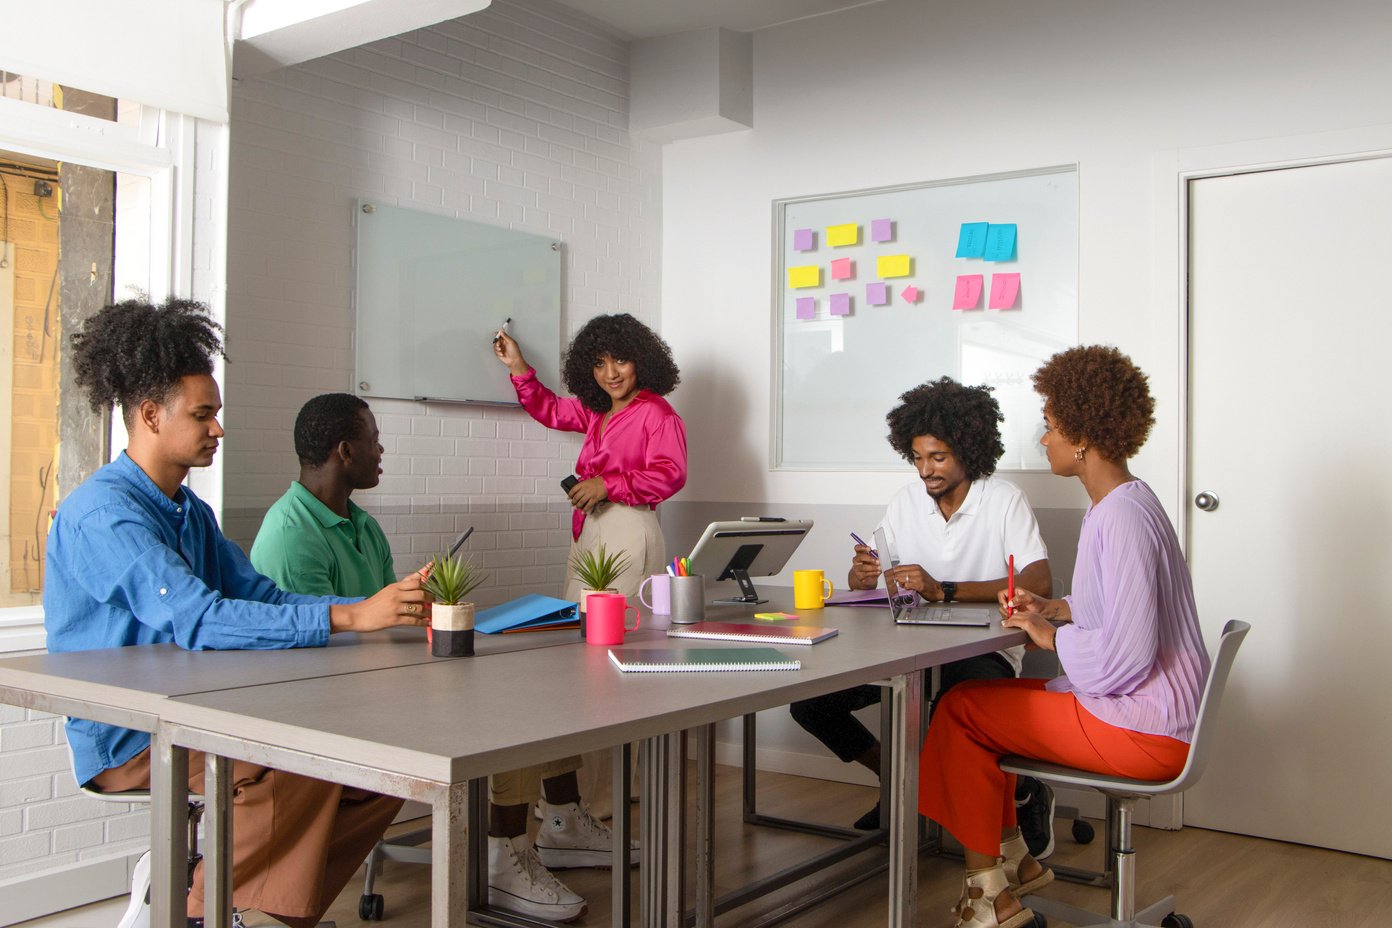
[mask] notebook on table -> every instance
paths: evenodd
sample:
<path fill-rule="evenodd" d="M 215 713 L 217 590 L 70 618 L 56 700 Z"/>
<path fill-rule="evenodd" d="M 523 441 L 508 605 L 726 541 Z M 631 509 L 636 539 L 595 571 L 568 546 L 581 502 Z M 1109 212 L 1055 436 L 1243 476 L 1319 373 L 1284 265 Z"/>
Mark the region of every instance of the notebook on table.
<path fill-rule="evenodd" d="M 739 623 L 713 622 L 704 622 L 683 626 L 674 626 L 667 631 L 668 637 L 719 640 L 765 642 L 796 645 L 811 645 L 825 640 L 838 634 L 838 629 L 832 628 L 805 626 L 774 626 Z"/>
<path fill-rule="evenodd" d="M 940 603 L 921 603 L 917 594 L 911 591 L 887 595 L 887 602 L 895 623 L 903 625 L 929 625 L 988 627 L 997 614 L 996 607 L 984 604 Z M 876 529 L 874 536 L 878 551 L 887 559 L 891 568 L 899 566 L 900 560 L 892 542 L 882 527 Z"/>
<path fill-rule="evenodd" d="M 609 659 L 621 670 L 627 672 L 683 672 L 769 670 L 801 670 L 801 662 L 772 648 L 759 647 L 755 648 L 694 648 L 688 649 L 666 648 L 634 648 L 608 649 Z"/>

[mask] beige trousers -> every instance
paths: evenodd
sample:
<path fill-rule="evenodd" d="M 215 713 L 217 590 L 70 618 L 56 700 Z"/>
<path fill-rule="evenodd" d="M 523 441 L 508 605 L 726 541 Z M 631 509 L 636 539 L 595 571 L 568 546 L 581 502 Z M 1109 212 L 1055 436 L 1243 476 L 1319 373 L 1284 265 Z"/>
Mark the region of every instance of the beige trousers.
<path fill-rule="evenodd" d="M 240 909 L 255 909 L 295 928 L 314 928 L 402 807 L 403 800 L 234 760 L 232 764 L 233 857 L 232 861 L 233 905 Z M 150 755 L 147 749 L 120 767 L 108 769 L 91 780 L 97 788 L 108 791 L 150 788 Z M 195 918 L 203 915 L 203 882 L 200 862 L 189 894 L 188 915 Z M 203 793 L 204 754 L 189 751 L 189 790 Z"/>

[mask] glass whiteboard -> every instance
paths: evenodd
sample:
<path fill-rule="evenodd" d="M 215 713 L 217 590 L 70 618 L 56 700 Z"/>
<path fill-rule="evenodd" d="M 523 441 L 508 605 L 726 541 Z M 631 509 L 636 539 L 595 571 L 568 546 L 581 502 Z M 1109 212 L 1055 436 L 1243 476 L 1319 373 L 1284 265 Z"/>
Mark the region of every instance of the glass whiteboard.
<path fill-rule="evenodd" d="M 777 470 L 894 470 L 905 466 L 888 445 L 885 416 L 907 389 L 945 375 L 967 384 L 991 385 L 1004 415 L 1002 470 L 1047 469 L 1038 440 L 1042 431 L 1040 404 L 1028 377 L 1047 357 L 1077 342 L 1078 185 L 1075 165 L 1028 171 L 775 201 L 775 413 L 772 459 Z M 1014 245 L 1002 260 L 956 256 L 965 223 L 990 223 L 997 233 L 1014 224 Z M 1006 309 L 990 309 L 994 276 L 1018 274 L 1018 289 Z M 981 294 L 971 309 L 953 309 L 959 277 L 982 276 Z M 997 295 L 1002 303 L 1010 295 L 1008 285 Z"/>
<path fill-rule="evenodd" d="M 561 282 L 561 243 L 551 238 L 358 199 L 356 206 L 356 380 L 359 393 L 375 397 L 516 404 L 516 395 L 506 371 L 493 354 L 492 337 L 506 319 L 511 318 L 510 330 L 543 383 L 559 386 Z"/>

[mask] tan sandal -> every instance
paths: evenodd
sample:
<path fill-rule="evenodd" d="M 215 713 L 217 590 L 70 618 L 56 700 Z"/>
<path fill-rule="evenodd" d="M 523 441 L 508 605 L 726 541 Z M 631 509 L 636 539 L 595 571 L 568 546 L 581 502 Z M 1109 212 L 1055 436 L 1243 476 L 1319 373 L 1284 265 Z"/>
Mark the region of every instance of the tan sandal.
<path fill-rule="evenodd" d="M 1028 851 L 1027 845 L 1018 828 L 1014 835 L 1001 843 L 1001 862 L 1010 891 L 1018 899 L 1036 891 L 1052 882 L 1054 878 L 1053 871 L 1037 861 L 1034 862 L 1041 867 L 1041 872 L 1031 879 L 1022 883 L 1019 877 L 1019 870 L 1026 859 L 1033 860 Z"/>
<path fill-rule="evenodd" d="M 966 875 L 962 897 L 953 913 L 959 918 L 954 928 L 1023 928 L 1034 924 L 1034 913 L 1028 908 L 1021 906 L 1010 891 L 1003 868 L 999 865 L 988 869 L 970 872 Z M 1007 898 L 1001 899 L 1003 893 Z"/>

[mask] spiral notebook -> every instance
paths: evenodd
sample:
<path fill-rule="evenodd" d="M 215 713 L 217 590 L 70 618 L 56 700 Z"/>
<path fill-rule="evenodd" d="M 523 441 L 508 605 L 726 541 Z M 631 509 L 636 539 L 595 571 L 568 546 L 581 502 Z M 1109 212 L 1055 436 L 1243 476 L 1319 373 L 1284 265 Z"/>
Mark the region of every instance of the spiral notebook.
<path fill-rule="evenodd" d="M 627 672 L 680 672 L 774 670 L 801 670 L 801 662 L 772 648 L 693 648 L 689 649 L 665 648 L 609 649 L 609 659 L 621 670 Z"/>
<path fill-rule="evenodd" d="M 794 645 L 811 645 L 825 640 L 838 634 L 838 629 L 812 626 L 776 626 L 721 622 L 704 622 L 688 625 L 671 627 L 667 633 L 668 637 L 763 642 Z"/>

